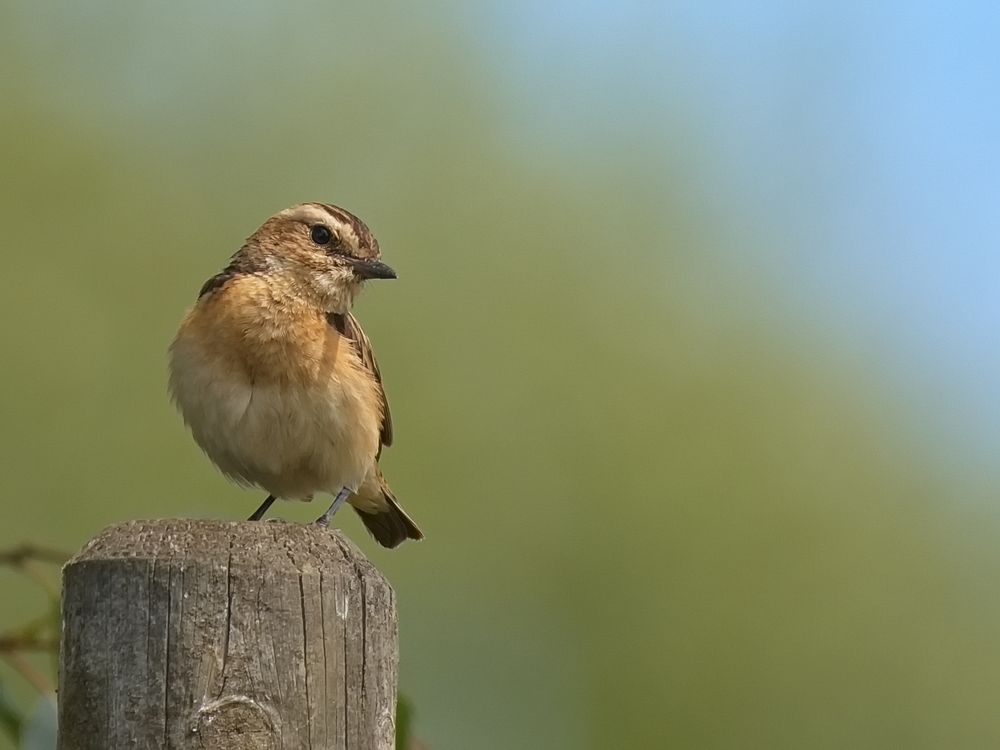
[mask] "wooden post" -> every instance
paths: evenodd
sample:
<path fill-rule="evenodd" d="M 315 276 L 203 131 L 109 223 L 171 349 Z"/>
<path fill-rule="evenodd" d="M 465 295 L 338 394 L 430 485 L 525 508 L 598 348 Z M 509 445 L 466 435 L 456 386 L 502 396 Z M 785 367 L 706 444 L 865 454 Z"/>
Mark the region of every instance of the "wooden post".
<path fill-rule="evenodd" d="M 105 530 L 65 566 L 59 697 L 59 750 L 333 750 L 389 750 L 394 747 L 397 664 L 397 627 L 394 592 L 382 575 L 338 531 L 281 522 L 229 522 L 198 520 L 155 520 L 124 523 Z"/>

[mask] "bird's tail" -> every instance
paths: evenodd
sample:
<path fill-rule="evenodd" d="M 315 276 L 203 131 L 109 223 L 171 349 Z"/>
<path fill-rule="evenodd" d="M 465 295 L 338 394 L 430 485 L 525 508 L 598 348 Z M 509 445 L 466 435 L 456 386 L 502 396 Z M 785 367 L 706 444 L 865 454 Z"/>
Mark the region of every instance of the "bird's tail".
<path fill-rule="evenodd" d="M 375 512 L 369 512 L 355 508 L 368 530 L 381 545 L 388 548 L 394 548 L 407 539 L 419 540 L 423 538 L 423 534 L 414 522 L 401 507 L 384 480 L 379 476 L 380 489 L 385 501 L 385 507 Z"/>

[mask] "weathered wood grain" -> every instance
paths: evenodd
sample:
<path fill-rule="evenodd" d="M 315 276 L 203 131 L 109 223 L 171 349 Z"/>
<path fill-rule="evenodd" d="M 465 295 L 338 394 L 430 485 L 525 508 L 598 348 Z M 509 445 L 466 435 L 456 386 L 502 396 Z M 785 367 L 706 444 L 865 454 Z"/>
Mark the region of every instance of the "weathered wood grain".
<path fill-rule="evenodd" d="M 354 545 L 336 531 L 280 522 L 230 522 L 195 520 L 153 520 L 126 523 L 106 529 L 64 567 L 63 628 L 60 665 L 59 750 L 171 749 L 182 750 L 386 750 L 393 747 L 395 730 L 397 631 L 394 592 L 387 582 Z"/>

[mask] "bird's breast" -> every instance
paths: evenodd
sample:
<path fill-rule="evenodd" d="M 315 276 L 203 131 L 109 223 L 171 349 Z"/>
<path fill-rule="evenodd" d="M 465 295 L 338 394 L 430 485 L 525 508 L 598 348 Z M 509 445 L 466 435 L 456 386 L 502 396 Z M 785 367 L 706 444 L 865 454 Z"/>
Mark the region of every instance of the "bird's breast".
<path fill-rule="evenodd" d="M 373 467 L 379 444 L 380 413 L 375 381 L 362 364 L 352 344 L 327 325 L 322 315 L 309 310 L 283 318 L 272 309 L 256 310 L 239 300 L 218 299 L 200 303 L 185 320 L 171 349 L 170 384 L 173 397 L 198 443 L 223 472 L 240 482 L 259 485 L 276 495 L 288 498 L 306 498 L 317 492 L 337 492 L 342 486 L 357 487 Z"/>

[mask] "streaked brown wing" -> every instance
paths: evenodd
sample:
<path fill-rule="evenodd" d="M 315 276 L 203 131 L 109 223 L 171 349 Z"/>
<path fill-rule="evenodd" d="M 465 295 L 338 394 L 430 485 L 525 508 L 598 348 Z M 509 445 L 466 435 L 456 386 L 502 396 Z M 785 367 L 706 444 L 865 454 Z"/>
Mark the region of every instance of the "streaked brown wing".
<path fill-rule="evenodd" d="M 343 314 L 329 313 L 326 318 L 340 333 L 353 341 L 357 351 L 364 365 L 373 375 L 377 384 L 382 407 L 383 417 L 380 432 L 381 446 L 391 446 L 393 438 L 393 430 L 390 410 L 383 386 L 381 374 L 370 341 L 357 320 L 352 313 Z M 377 458 L 382 453 L 380 447 Z"/>

